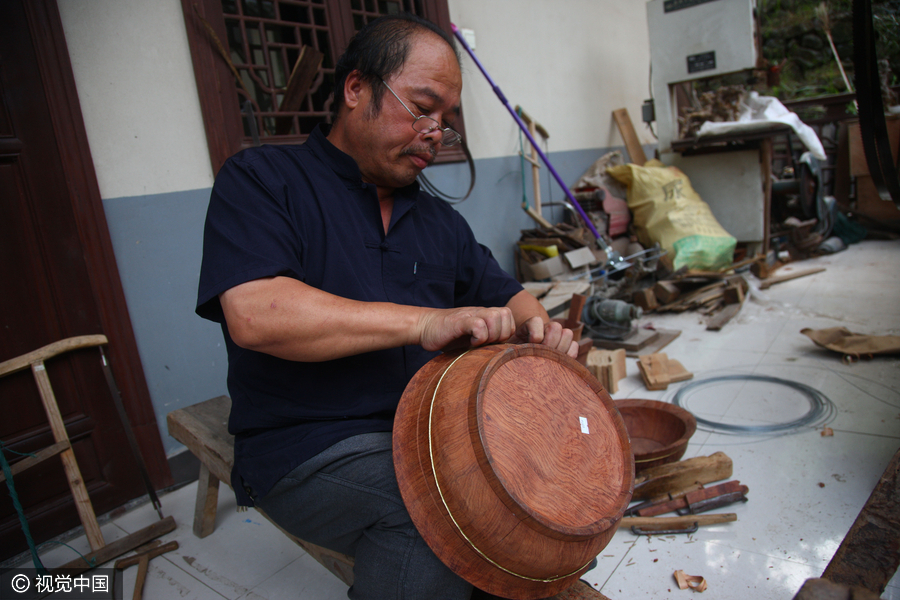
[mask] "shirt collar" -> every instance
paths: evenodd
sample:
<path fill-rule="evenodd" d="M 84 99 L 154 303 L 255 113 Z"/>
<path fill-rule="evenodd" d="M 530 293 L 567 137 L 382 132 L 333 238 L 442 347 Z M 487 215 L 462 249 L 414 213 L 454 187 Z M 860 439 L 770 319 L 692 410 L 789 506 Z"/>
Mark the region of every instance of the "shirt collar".
<path fill-rule="evenodd" d="M 308 137 L 306 143 L 339 177 L 360 187 L 364 185 L 358 165 L 352 157 L 336 147 L 327 138 L 330 128 L 329 124 L 318 124 Z M 395 190 L 395 203 L 399 198 L 414 200 L 418 194 L 419 190 L 418 180 L 409 185 Z"/>

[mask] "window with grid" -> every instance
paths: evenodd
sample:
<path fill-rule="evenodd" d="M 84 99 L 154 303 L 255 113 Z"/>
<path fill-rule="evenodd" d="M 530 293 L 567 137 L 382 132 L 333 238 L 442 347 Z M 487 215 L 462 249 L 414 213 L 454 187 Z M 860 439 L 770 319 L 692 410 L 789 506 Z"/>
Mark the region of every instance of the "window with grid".
<path fill-rule="evenodd" d="M 450 29 L 447 0 L 182 0 L 193 63 L 214 173 L 232 153 L 255 144 L 255 135 L 260 143 L 289 144 L 302 143 L 316 125 L 330 121 L 335 62 L 356 32 L 371 20 L 385 14 L 409 12 L 433 21 L 449 33 Z M 465 161 L 460 147 L 442 149 L 437 162 Z"/>

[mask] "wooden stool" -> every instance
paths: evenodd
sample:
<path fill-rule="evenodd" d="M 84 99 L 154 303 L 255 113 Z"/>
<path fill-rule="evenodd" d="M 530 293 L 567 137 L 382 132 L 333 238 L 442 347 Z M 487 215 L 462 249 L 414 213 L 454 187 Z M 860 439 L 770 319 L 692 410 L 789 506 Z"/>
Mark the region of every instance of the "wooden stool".
<path fill-rule="evenodd" d="M 219 396 L 191 406 L 170 412 L 166 417 L 169 434 L 184 445 L 199 459 L 201 464 L 194 518 L 193 531 L 197 537 L 203 538 L 211 534 L 215 528 L 219 482 L 224 482 L 230 486 L 234 447 L 234 436 L 227 432 L 227 423 L 231 407 L 231 400 L 226 396 Z M 256 510 L 327 569 L 349 586 L 353 584 L 353 572 L 354 558 L 322 547 L 298 538 L 285 531 L 273 521 L 260 508 Z"/>

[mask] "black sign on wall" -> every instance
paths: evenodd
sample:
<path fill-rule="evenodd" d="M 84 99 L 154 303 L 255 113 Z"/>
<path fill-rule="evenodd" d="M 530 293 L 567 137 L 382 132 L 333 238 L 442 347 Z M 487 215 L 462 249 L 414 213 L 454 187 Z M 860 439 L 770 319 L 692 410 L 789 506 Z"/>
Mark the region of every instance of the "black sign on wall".
<path fill-rule="evenodd" d="M 716 67 L 716 60 L 715 51 L 711 51 L 703 53 L 687 56 L 687 63 L 688 73 L 694 73 L 709 70 L 714 70 Z"/>
<path fill-rule="evenodd" d="M 664 0 L 664 12 L 667 13 L 691 7 L 705 3 L 710 2 L 715 0 Z"/>

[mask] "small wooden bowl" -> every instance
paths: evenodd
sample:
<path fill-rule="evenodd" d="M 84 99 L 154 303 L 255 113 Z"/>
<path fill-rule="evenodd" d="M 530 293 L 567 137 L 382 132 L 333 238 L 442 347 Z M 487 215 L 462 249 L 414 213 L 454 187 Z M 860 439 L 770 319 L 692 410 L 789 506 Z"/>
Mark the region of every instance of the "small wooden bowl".
<path fill-rule="evenodd" d="M 664 464 L 679 461 L 684 454 L 689 440 L 696 430 L 696 420 L 690 412 L 675 405 L 659 401 L 635 399 L 623 399 L 614 402 L 622 417 L 629 435 L 635 462 L 635 472 Z"/>

